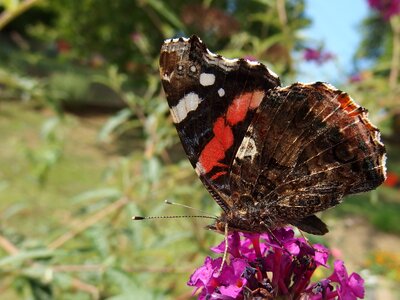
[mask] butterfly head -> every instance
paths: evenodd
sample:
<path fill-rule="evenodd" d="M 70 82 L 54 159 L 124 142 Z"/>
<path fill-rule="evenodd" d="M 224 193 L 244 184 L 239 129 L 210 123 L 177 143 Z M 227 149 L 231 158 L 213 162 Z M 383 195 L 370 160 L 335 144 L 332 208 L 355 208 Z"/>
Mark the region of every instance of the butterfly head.
<path fill-rule="evenodd" d="M 215 231 L 223 234 L 225 231 L 225 227 L 227 226 L 229 232 L 237 231 L 244 232 L 259 232 L 259 233 L 268 231 L 271 228 L 275 227 L 273 223 L 272 223 L 266 218 L 258 217 L 254 214 L 250 214 L 249 212 L 245 211 L 240 212 L 240 211 L 231 210 L 227 212 L 228 213 L 223 212 L 220 217 L 215 220 L 214 224 L 208 225 L 206 228 L 209 230 Z"/>

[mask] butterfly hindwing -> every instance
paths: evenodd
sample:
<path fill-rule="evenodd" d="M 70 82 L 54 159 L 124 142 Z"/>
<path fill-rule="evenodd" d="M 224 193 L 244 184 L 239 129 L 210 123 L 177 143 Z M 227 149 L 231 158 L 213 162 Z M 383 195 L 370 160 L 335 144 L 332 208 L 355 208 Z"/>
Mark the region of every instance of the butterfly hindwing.
<path fill-rule="evenodd" d="M 298 84 L 270 91 L 258 109 L 242 142 L 232 167 L 231 186 L 233 196 L 247 194 L 260 211 L 268 211 L 272 222 L 279 223 L 284 221 L 295 224 L 300 220 L 339 203 L 342 197 L 348 194 L 370 190 L 381 184 L 385 177 L 384 171 L 385 149 L 379 138 L 379 131 L 368 121 L 365 109 L 359 106 L 346 94 L 324 83 L 307 84 Z M 238 206 L 242 205 L 240 198 L 236 197 Z M 311 224 L 308 218 L 307 223 Z"/>

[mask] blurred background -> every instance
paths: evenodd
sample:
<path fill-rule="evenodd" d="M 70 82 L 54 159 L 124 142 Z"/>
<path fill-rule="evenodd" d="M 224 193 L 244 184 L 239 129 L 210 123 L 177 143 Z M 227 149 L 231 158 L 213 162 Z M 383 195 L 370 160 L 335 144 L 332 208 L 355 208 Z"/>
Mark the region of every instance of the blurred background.
<path fill-rule="evenodd" d="M 323 243 L 331 249 L 335 258 L 344 259 L 349 272 L 360 272 L 366 280 L 368 299 L 399 299 L 400 269 L 400 22 L 400 0 L 287 0 L 164 1 L 150 0 L 97 1 L 93 0 L 0 0 L 0 299 L 191 299 L 192 288 L 185 286 L 189 276 L 210 252 L 209 247 L 223 241 L 223 236 L 204 230 L 209 221 L 200 219 L 184 219 L 131 222 L 131 216 L 188 215 L 196 213 L 183 207 L 163 205 L 165 198 L 219 215 L 220 210 L 202 186 L 186 158 L 172 124 L 158 74 L 159 49 L 164 39 L 179 36 L 199 35 L 212 51 L 230 58 L 245 57 L 260 60 L 279 75 L 285 85 L 298 81 L 328 81 L 350 94 L 360 104 L 369 109 L 371 121 L 380 128 L 388 153 L 388 180 L 375 191 L 346 198 L 343 204 L 321 215 L 332 231 L 322 238 L 310 237 L 310 241 Z"/>

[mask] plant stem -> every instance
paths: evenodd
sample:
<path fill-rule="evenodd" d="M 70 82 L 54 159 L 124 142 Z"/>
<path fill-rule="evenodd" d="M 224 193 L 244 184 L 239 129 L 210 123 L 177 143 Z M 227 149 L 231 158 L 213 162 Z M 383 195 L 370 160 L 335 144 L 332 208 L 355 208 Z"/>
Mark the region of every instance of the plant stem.
<path fill-rule="evenodd" d="M 117 201 L 112 203 L 108 206 L 93 215 L 84 221 L 74 228 L 59 237 L 48 245 L 48 248 L 53 250 L 58 248 L 74 237 L 102 219 L 112 213 L 129 203 L 128 198 L 124 197 Z"/>
<path fill-rule="evenodd" d="M 287 25 L 288 21 L 287 19 L 287 15 L 285 5 L 285 0 L 277 0 L 277 8 L 279 20 L 283 29 L 285 29 Z"/>
<path fill-rule="evenodd" d="M 0 15 L 0 30 L 3 28 L 10 22 L 15 18 L 42 0 L 25 0 L 13 9 L 7 9 L 1 14 Z"/>
<path fill-rule="evenodd" d="M 18 253 L 19 251 L 19 249 L 5 237 L 1 235 L 0 236 L 0 248 L 4 249 L 8 254 L 13 255 Z"/>
<path fill-rule="evenodd" d="M 389 86 L 392 92 L 396 89 L 398 81 L 399 76 L 400 62 L 400 18 L 398 17 L 393 17 L 391 20 L 391 25 L 393 33 L 393 46 L 392 55 L 391 68 L 389 78 Z"/>

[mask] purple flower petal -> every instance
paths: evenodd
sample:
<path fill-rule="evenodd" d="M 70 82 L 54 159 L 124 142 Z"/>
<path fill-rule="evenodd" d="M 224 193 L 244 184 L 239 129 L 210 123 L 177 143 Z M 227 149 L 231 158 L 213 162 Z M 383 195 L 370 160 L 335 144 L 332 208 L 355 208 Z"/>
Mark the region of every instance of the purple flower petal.
<path fill-rule="evenodd" d="M 209 287 L 214 274 L 219 268 L 222 262 L 222 258 L 213 259 L 209 257 L 206 257 L 204 264 L 204 265 L 197 269 L 191 276 L 188 282 L 186 283 L 190 286 L 193 286 L 198 287 L 194 290 L 196 291 L 202 287 Z"/>
<path fill-rule="evenodd" d="M 265 253 L 269 250 L 270 246 L 266 243 L 260 243 L 257 245 L 258 249 L 257 251 L 255 250 L 254 245 L 254 240 L 245 238 L 247 239 L 242 240 L 241 243 L 241 247 L 240 251 L 243 257 L 247 258 L 248 260 L 253 261 L 257 259 L 257 258 L 261 256 L 265 256 Z"/>
<path fill-rule="evenodd" d="M 284 248 L 288 250 L 291 254 L 297 255 L 299 250 L 298 247 L 297 243 L 298 239 L 294 237 L 294 232 L 291 228 L 287 227 L 288 228 L 281 228 L 277 229 L 272 232 L 273 235 L 272 235 L 268 233 L 261 234 L 261 238 L 265 240 L 270 246 L 281 249 Z"/>
<path fill-rule="evenodd" d="M 245 285 L 245 279 L 239 279 L 237 283 L 237 284 L 228 285 L 227 287 L 223 286 L 220 287 L 219 290 L 221 294 L 221 295 L 233 297 L 231 298 L 236 299 L 240 294 L 242 290 Z"/>
<path fill-rule="evenodd" d="M 328 269 L 328 266 L 326 264 L 328 260 L 329 255 L 329 251 L 327 248 L 320 244 L 314 244 L 313 246 L 315 250 L 315 254 L 314 258 L 317 265 L 321 265 L 327 267 Z"/>
<path fill-rule="evenodd" d="M 288 252 L 295 256 L 299 254 L 301 250 L 300 245 L 299 247 L 298 243 L 292 242 L 294 243 L 286 243 L 285 248 Z"/>
<path fill-rule="evenodd" d="M 231 233 L 233 234 L 228 235 L 228 253 L 229 253 L 235 257 L 239 257 L 241 256 L 239 251 L 240 249 L 240 236 L 238 232 Z M 223 240 L 218 246 L 214 247 L 211 248 L 212 251 L 216 253 L 224 253 L 225 251 L 225 240 Z"/>
<path fill-rule="evenodd" d="M 330 277 L 329 278 L 331 281 L 339 283 L 346 282 L 347 282 L 348 276 L 347 271 L 344 265 L 344 262 L 340 260 L 336 260 L 334 263 L 334 271 Z"/>
<path fill-rule="evenodd" d="M 247 260 L 236 258 L 235 258 L 231 261 L 230 265 L 223 268 L 220 275 L 218 279 L 221 283 L 227 285 L 232 284 L 236 284 L 237 281 L 241 276 L 245 270 L 246 267 L 248 263 Z"/>
<path fill-rule="evenodd" d="M 364 284 L 364 280 L 360 275 L 356 273 L 352 273 L 349 278 L 349 279 L 348 283 L 351 288 L 354 295 L 359 298 L 364 298 L 365 293 Z"/>
<path fill-rule="evenodd" d="M 347 300 L 351 300 L 364 297 L 364 281 L 357 273 L 352 273 L 349 278 L 345 265 L 344 267 L 344 261 L 338 260 L 334 262 L 334 271 L 332 275 L 328 278 L 333 282 L 338 283 L 337 290 L 339 295 L 339 299 Z"/>
<path fill-rule="evenodd" d="M 333 287 L 330 283 L 331 281 L 328 279 L 324 279 L 312 285 L 308 290 L 311 290 L 311 293 L 309 293 L 309 300 L 334 299 L 337 295 L 336 291 L 332 293 Z"/>
<path fill-rule="evenodd" d="M 219 253 L 217 254 L 224 253 L 225 245 L 225 241 L 224 239 L 221 243 L 216 246 L 209 248 L 215 253 Z M 228 238 L 229 240 L 229 237 Z"/>
<path fill-rule="evenodd" d="M 353 273 L 349 276 L 342 261 L 335 261 L 332 276 L 317 283 L 311 283 L 311 278 L 316 268 L 320 266 L 326 267 L 329 253 L 328 249 L 318 244 L 312 246 L 303 238 L 294 237 L 294 231 L 288 227 L 274 230 L 272 234 L 263 234 L 259 235 L 236 232 L 228 235 L 228 257 L 220 272 L 218 272 L 223 258 L 214 259 L 207 257 L 203 265 L 196 270 L 191 276 L 188 285 L 195 287 L 195 291 L 202 289 L 197 299 L 218 299 L 225 300 L 244 299 L 243 290 L 250 291 L 262 291 L 275 297 L 285 299 L 310 299 L 314 300 L 325 299 L 339 299 L 350 300 L 364 297 L 363 279 L 357 274 Z M 213 248 L 214 252 L 221 254 L 225 251 L 225 241 Z"/>

